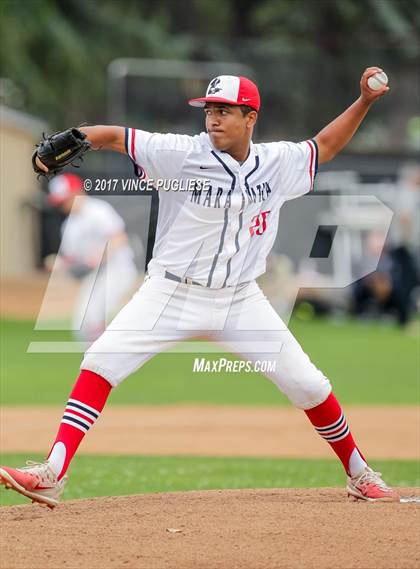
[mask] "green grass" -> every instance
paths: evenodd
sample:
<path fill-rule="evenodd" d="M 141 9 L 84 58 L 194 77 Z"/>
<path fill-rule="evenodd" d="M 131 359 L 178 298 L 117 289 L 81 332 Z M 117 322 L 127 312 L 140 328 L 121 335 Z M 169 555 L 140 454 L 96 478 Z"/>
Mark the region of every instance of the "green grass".
<path fill-rule="evenodd" d="M 314 487 L 343 486 L 345 482 L 345 477 L 340 463 L 335 460 L 310 460 L 190 457 L 147 457 L 93 456 L 81 455 L 76 458 L 71 468 L 70 477 L 63 499 L 77 499 L 101 496 L 110 496 L 157 492 L 164 492 L 234 488 Z M 381 471 L 389 484 L 397 486 L 418 486 L 420 474 L 417 461 L 374 461 L 371 466 Z M 0 504 L 5 505 L 28 503 L 26 499 L 13 492 L 2 489 L 0 493 Z M 1 457 L 2 463 L 14 466 L 23 465 L 27 455 L 8 454 Z M 41 461 L 41 456 L 32 457 Z"/>
<path fill-rule="evenodd" d="M 365 324 L 349 321 L 338 324 L 324 320 L 305 322 L 292 320 L 291 329 L 314 362 L 331 379 L 335 391 L 343 403 L 376 404 L 415 404 L 419 402 L 419 337 L 393 327 L 384 327 L 377 324 Z M 272 383 L 258 374 L 234 373 L 206 374 L 192 372 L 193 359 L 200 354 L 159 354 L 124 382 L 112 395 L 110 404 L 162 404 L 184 402 L 263 405 L 284 404 L 286 400 Z M 30 341 L 71 340 L 68 332 L 34 332 L 32 322 L 2 321 L 1 326 L 2 337 L 0 397 L 3 405 L 32 404 L 63 404 L 77 375 L 81 358 L 81 354 L 29 354 L 25 352 Z M 210 359 L 218 358 L 218 354 L 209 354 Z"/>

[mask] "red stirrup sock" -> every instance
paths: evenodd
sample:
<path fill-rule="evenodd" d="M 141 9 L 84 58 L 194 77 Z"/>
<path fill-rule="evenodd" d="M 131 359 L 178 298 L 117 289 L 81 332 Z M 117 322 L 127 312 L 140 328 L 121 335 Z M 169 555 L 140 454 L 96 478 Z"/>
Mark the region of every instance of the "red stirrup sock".
<path fill-rule="evenodd" d="M 69 397 L 55 441 L 47 459 L 59 480 L 63 477 L 80 443 L 85 435 L 98 418 L 105 404 L 112 387 L 104 378 L 93 372 L 86 370 L 82 370 Z"/>
<path fill-rule="evenodd" d="M 352 436 L 344 414 L 338 402 L 333 393 L 330 393 L 327 399 L 321 404 L 311 409 L 305 410 L 305 412 L 315 429 L 331 446 L 334 451 L 340 459 L 348 475 L 353 476 L 357 474 L 367 466 L 365 459 L 358 449 Z"/>

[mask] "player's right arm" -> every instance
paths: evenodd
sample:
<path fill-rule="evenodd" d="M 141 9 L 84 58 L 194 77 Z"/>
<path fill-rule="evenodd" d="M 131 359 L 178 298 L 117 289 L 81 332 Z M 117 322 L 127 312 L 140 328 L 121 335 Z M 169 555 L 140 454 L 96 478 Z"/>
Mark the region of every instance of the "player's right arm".
<path fill-rule="evenodd" d="M 149 177 L 156 179 L 172 179 L 178 177 L 185 157 L 194 147 L 194 138 L 187 135 L 151 133 L 143 130 L 113 126 L 91 126 L 78 129 L 86 134 L 87 140 L 94 150 L 105 149 L 127 154 L 135 165 L 145 169 Z M 45 172 L 49 172 L 37 156 L 36 165 Z"/>
<path fill-rule="evenodd" d="M 106 149 L 116 151 L 122 153 L 126 153 L 125 140 L 125 128 L 117 126 L 105 126 L 99 125 L 97 126 L 81 127 L 77 129 L 86 134 L 88 140 L 91 144 L 93 150 Z M 48 168 L 36 156 L 36 164 L 43 171 L 48 172 Z"/>
<path fill-rule="evenodd" d="M 87 135 L 87 139 L 91 144 L 93 150 L 106 149 L 116 151 L 122 153 L 126 153 L 125 142 L 125 128 L 117 126 L 107 126 L 97 125 L 99 126 L 83 127 L 78 129 Z"/>

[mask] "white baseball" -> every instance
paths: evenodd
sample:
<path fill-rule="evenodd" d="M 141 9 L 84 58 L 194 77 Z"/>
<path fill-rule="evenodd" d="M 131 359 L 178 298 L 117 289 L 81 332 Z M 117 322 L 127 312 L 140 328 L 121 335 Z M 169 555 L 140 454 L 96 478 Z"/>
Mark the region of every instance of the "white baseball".
<path fill-rule="evenodd" d="M 381 89 L 388 84 L 388 78 L 385 72 L 381 71 L 383 72 L 378 72 L 368 78 L 367 83 L 370 89 L 375 90 L 379 90 Z"/>

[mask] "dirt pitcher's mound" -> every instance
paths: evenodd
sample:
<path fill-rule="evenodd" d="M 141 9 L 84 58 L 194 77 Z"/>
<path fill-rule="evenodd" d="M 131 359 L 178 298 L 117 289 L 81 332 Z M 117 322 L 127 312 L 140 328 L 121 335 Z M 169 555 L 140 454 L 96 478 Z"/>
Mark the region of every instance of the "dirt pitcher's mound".
<path fill-rule="evenodd" d="M 12 569 L 102 568 L 171 569 L 327 569 L 374 569 L 418 568 L 420 562 L 418 529 L 420 520 L 420 505 L 413 503 L 349 503 L 343 489 L 277 489 L 273 490 L 239 490 L 156 494 L 116 497 L 66 502 L 52 512 L 37 506 L 17 506 L 1 509 L 2 526 L 1 539 L 1 568 Z M 417 490 L 405 489 L 402 494 L 413 495 Z"/>

